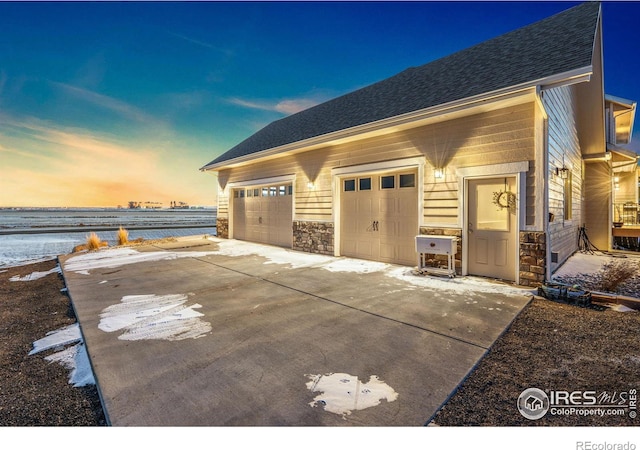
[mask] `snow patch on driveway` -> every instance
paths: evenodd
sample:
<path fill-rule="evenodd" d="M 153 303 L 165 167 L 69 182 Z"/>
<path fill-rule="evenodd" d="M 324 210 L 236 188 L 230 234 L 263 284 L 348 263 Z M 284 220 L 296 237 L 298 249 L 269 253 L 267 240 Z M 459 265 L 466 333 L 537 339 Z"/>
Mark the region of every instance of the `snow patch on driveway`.
<path fill-rule="evenodd" d="M 212 328 L 210 323 L 202 320 L 203 314 L 195 310 L 202 307 L 198 304 L 187 306 L 188 296 L 184 294 L 152 295 L 129 295 L 122 298 L 121 303 L 105 308 L 100 315 L 99 329 L 106 332 L 123 331 L 117 338 L 123 340 L 134 340 L 161 339 L 173 341 L 181 340 L 190 338 L 195 339 L 201 337 L 210 332 Z"/>
<path fill-rule="evenodd" d="M 368 383 L 363 383 L 355 376 L 344 373 L 333 373 L 324 375 L 306 375 L 311 380 L 306 383 L 307 388 L 312 392 L 320 392 L 309 405 L 313 407 L 320 405 L 327 411 L 344 416 L 349 415 L 355 410 L 361 410 L 379 405 L 383 399 L 390 403 L 398 398 L 398 393 L 375 375 L 371 375 Z"/>
<path fill-rule="evenodd" d="M 87 253 L 69 258 L 64 264 L 65 270 L 83 274 L 88 274 L 90 270 L 106 268 L 114 268 L 136 263 L 156 261 L 171 260 L 182 258 L 198 258 L 217 253 L 215 252 L 208 252 L 192 251 L 184 252 L 166 251 L 140 252 L 136 250 L 128 248 L 118 248 L 116 249 L 108 249 Z"/>
<path fill-rule="evenodd" d="M 449 278 L 425 275 L 416 275 L 413 269 L 406 267 L 396 267 L 386 272 L 387 276 L 406 282 L 414 286 L 432 289 L 439 291 L 452 291 L 472 297 L 478 293 L 490 293 L 526 296 L 530 297 L 534 292 L 528 288 L 521 288 L 513 287 L 503 283 L 493 282 L 477 277 L 469 276 Z"/>

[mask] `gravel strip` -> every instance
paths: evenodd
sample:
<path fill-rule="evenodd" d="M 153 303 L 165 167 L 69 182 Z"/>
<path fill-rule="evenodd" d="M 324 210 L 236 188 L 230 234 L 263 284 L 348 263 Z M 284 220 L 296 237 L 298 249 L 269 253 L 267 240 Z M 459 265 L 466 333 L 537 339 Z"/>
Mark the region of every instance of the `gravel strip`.
<path fill-rule="evenodd" d="M 25 277 L 34 272 L 46 272 L 56 267 L 57 261 L 47 261 L 34 264 L 10 268 L 0 274 L 0 371 L 0 426 L 101 426 L 106 424 L 104 415 L 95 386 L 75 387 L 68 383 L 69 371 L 60 364 L 47 362 L 44 358 L 56 350 L 29 355 L 35 341 L 44 337 L 48 333 L 76 322 L 68 297 L 60 291 L 65 287 L 61 276 L 54 272 L 41 278 L 29 281 L 10 281 L 11 276 Z"/>

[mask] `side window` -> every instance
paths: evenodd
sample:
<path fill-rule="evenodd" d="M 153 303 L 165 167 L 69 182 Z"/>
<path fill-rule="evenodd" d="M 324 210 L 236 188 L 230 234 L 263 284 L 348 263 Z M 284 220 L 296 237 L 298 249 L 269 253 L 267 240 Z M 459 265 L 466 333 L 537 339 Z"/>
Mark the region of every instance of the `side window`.
<path fill-rule="evenodd" d="M 269 188 L 267 187 L 262 187 L 261 192 L 262 197 L 268 197 L 269 193 Z"/>
<path fill-rule="evenodd" d="M 568 220 L 572 219 L 572 173 L 573 172 L 569 171 L 566 178 L 564 180 L 564 219 Z"/>
<path fill-rule="evenodd" d="M 256 188 L 257 189 L 253 189 L 253 196 L 255 197 L 259 197 L 260 195 L 260 189 Z"/>

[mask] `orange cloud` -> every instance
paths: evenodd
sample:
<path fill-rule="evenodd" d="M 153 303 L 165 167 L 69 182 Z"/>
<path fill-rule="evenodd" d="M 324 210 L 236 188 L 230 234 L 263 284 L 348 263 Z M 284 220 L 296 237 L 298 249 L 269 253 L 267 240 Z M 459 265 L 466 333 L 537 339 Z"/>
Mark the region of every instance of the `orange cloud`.
<path fill-rule="evenodd" d="M 110 206 L 125 205 L 129 201 L 148 201 L 161 202 L 168 207 L 171 201 L 182 201 L 195 205 L 215 205 L 215 178 L 198 172 L 202 157 L 196 155 L 173 158 L 164 149 L 155 147 L 152 143 L 123 142 L 107 135 L 99 135 L 86 130 L 64 129 L 35 120 L 21 122 L 0 117 L 0 138 L 3 142 L 0 148 L 0 206 Z M 163 141 L 162 146 L 171 145 Z"/>

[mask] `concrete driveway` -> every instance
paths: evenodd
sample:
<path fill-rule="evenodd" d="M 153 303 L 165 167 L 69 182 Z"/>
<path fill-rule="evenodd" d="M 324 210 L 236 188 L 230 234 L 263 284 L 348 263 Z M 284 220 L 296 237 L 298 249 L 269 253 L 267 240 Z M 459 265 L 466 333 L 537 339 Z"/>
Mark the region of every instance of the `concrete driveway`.
<path fill-rule="evenodd" d="M 93 253 L 60 257 L 62 269 L 82 331 L 108 419 L 113 426 L 352 426 L 422 426 L 427 422 L 532 297 L 531 292 L 470 277 L 447 279 L 412 275 L 411 268 L 345 258 L 312 255 L 238 241 L 193 237 L 159 245 L 105 250 Z"/>

